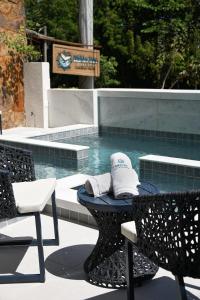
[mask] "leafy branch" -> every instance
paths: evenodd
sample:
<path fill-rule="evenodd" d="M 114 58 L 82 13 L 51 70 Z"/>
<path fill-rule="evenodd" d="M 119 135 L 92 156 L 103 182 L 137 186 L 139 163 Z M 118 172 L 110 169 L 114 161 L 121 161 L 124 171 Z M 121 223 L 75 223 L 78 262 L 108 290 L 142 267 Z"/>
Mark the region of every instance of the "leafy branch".
<path fill-rule="evenodd" d="M 1 32 L 0 35 L 0 44 L 4 44 L 7 48 L 8 50 L 8 54 L 11 56 L 19 56 L 20 60 L 23 62 L 34 61 L 40 58 L 40 52 L 37 51 L 33 45 L 28 45 L 27 43 L 25 31 L 24 27 L 20 27 L 20 29 L 18 33 L 14 36 L 9 34 L 5 32 Z"/>
<path fill-rule="evenodd" d="M 11 35 L 5 32 L 0 32 L 0 44 L 7 50 L 8 54 L 8 58 L 5 67 L 0 66 L 0 76 L 1 90 L 0 90 L 3 101 L 7 100 L 11 96 L 15 104 L 17 104 L 18 100 L 19 84 L 23 84 L 23 63 L 26 62 L 36 60 L 40 57 L 40 52 L 36 51 L 33 45 L 28 45 L 26 39 L 25 31 L 22 26 L 19 31 L 16 35 Z"/>

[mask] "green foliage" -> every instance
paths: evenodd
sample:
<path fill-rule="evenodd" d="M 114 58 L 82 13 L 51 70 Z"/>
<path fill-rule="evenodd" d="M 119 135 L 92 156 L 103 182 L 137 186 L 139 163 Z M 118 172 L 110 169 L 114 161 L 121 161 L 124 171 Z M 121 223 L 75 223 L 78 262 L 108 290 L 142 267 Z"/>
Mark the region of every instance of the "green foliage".
<path fill-rule="evenodd" d="M 118 64 L 114 57 L 111 57 L 109 58 L 106 56 L 101 55 L 100 60 L 100 77 L 97 77 L 95 81 L 95 86 L 96 88 L 109 87 L 114 87 L 119 86 L 120 82 L 117 80 L 115 78 L 117 72 L 117 68 L 116 70 Z"/>
<path fill-rule="evenodd" d="M 199 51 L 200 45 L 199 41 L 200 37 L 200 2 L 193 0 L 153 0 L 132 0 L 128 1 L 124 0 L 113 1 L 109 0 L 104 0 L 101 5 L 102 0 L 94 0 L 95 8 L 95 33 L 98 37 L 99 43 L 103 45 L 104 55 L 111 55 L 115 57 L 118 63 L 118 75 L 123 87 L 144 87 L 169 88 L 173 87 L 184 88 L 198 88 L 200 85 L 199 76 Z M 194 31 L 196 33 L 194 39 Z"/>
<path fill-rule="evenodd" d="M 0 32 L 0 43 L 4 45 L 8 48 L 8 54 L 13 57 L 14 56 L 18 56 L 19 59 L 23 62 L 31 61 L 36 60 L 40 57 L 40 53 L 37 51 L 33 45 L 29 45 L 27 44 L 26 35 L 23 27 L 21 27 L 19 31 L 16 35 L 10 35 L 4 32 Z"/>
<path fill-rule="evenodd" d="M 66 41 L 75 42 L 79 42 L 78 10 L 79 8 L 78 0 L 42 0 L 38 1 L 34 0 L 25 0 L 25 7 L 27 23 L 27 28 L 31 29 L 43 34 L 42 28 L 47 25 L 47 34 L 52 37 Z M 60 75 L 51 73 L 51 84 L 53 88 L 60 87 L 71 87 L 78 86 L 78 76 L 72 76 Z M 51 64 L 52 58 L 52 50 L 49 44 L 48 51 L 48 60 Z"/>
<path fill-rule="evenodd" d="M 44 26 L 47 26 L 48 31 L 48 35 L 60 39 L 67 40 L 73 42 L 79 42 L 78 17 L 78 1 L 74 0 L 43 0 L 39 1 L 33 0 L 25 0 L 26 15 L 27 21 L 27 27 L 37 31 Z"/>
<path fill-rule="evenodd" d="M 7 61 L 6 67 L 4 70 L 1 65 L 0 67 L 1 95 L 4 102 L 8 96 L 12 96 L 15 104 L 17 104 L 18 96 L 18 85 L 19 83 L 23 84 L 23 63 L 25 62 L 34 60 L 39 58 L 40 54 L 39 52 L 35 50 L 34 46 L 27 44 L 25 32 L 22 26 L 19 31 L 16 35 L 11 35 L 7 33 L 3 32 L 0 33 L 0 42 L 8 51 L 9 57 Z"/>
<path fill-rule="evenodd" d="M 200 88 L 200 0 L 194 0 L 98 0 L 94 0 L 94 33 L 95 43 L 102 46 L 101 53 L 103 55 L 101 61 L 101 78 L 96 80 L 97 86 L 118 86 L 118 83 L 121 87 L 164 88 Z M 27 21 L 28 27 L 37 31 L 45 25 L 48 27 L 48 34 L 57 38 L 74 42 L 79 42 L 78 16 L 79 0 L 42 0 L 38 1 L 32 0 L 25 0 Z M 53 86 L 60 84 L 58 77 L 53 77 Z M 70 81 L 69 76 L 65 83 Z M 73 80 L 71 85 L 75 86 Z"/>

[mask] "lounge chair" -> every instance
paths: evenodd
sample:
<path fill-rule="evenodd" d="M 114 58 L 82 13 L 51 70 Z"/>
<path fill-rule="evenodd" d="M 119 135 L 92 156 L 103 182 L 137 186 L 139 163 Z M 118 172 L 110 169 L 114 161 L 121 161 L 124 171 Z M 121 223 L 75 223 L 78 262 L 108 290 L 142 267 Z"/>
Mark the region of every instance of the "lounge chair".
<path fill-rule="evenodd" d="M 173 273 L 178 284 L 179 288 L 179 295 L 181 300 L 186 300 L 187 296 L 183 277 L 187 276 L 195 278 L 200 278 L 200 191 L 189 192 L 171 193 L 148 196 L 138 196 L 134 198 L 133 204 L 136 210 L 136 216 L 135 221 L 128 222 L 121 225 L 121 232 L 126 237 L 127 251 L 127 300 L 134 300 L 134 279 L 132 275 L 133 263 L 133 257 L 132 244 L 137 245 L 141 252 L 148 257 L 159 266 Z"/>
<path fill-rule="evenodd" d="M 35 174 L 33 161 L 31 152 L 26 150 L 2 144 L 0 144 L 0 219 L 27 216 L 31 215 L 35 217 L 36 227 L 36 239 L 19 238 L 15 239 L 0 238 L 0 246 L 23 245 L 37 246 L 38 249 L 40 272 L 39 274 L 31 274 L 25 275 L 21 274 L 11 275 L 0 275 L 0 283 L 29 282 L 38 282 L 36 281 L 44 282 L 45 278 L 44 256 L 43 251 L 43 245 L 59 245 L 58 222 L 56 211 L 55 192 L 56 178 L 50 178 L 38 180 L 35 180 Z M 52 239 L 42 239 L 41 228 L 40 214 L 50 197 L 52 201 L 52 208 L 54 227 L 54 233 L 55 237 Z"/>

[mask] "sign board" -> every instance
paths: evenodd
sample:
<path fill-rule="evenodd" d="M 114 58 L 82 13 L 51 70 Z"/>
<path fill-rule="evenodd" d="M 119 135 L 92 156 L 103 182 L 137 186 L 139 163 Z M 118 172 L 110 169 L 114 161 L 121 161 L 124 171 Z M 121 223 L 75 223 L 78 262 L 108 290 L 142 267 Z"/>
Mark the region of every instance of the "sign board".
<path fill-rule="evenodd" d="M 91 49 L 77 47 L 73 47 L 55 44 L 53 46 L 53 73 L 73 75 L 89 76 L 93 76 L 98 77 L 100 74 L 100 51 Z"/>

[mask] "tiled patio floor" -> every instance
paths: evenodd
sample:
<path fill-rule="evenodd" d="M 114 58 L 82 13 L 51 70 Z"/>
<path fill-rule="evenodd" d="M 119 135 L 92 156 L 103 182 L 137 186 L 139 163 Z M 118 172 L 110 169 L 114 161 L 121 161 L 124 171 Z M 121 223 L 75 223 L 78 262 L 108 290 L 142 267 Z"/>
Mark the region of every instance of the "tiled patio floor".
<path fill-rule="evenodd" d="M 107 289 L 94 286 L 86 282 L 82 264 L 96 242 L 98 235 L 98 231 L 92 228 L 86 227 L 62 220 L 59 220 L 59 226 L 61 242 L 59 247 L 44 247 L 46 262 L 46 283 L 0 285 L 0 300 L 57 300 L 126 300 L 126 290 L 119 290 Z M 27 249 L 24 247 L 16 247 L 13 251 L 8 247 L 0 248 L 0 273 L 23 272 L 21 273 L 38 271 L 37 254 L 35 247 L 31 247 Z M 176 287 L 174 280 L 170 273 L 160 269 L 154 280 L 148 282 L 141 287 L 136 288 L 136 300 L 177 300 Z M 32 217 L 15 223 L 1 229 L 1 233 L 9 236 L 22 235 L 33 236 L 34 229 Z M 190 278 L 186 278 L 189 299 L 195 300 L 200 299 L 200 280 L 195 280 Z M 50 237 L 52 230 L 51 218 L 44 215 L 42 218 L 44 232 L 43 236 Z"/>

